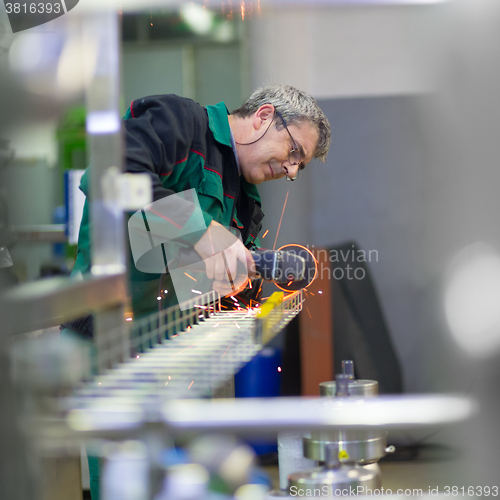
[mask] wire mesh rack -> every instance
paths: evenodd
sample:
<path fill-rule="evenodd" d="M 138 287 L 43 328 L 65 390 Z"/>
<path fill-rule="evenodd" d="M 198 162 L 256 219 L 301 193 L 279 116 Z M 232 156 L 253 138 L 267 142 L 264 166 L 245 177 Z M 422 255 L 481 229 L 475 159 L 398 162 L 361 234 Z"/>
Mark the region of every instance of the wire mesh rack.
<path fill-rule="evenodd" d="M 132 322 L 130 330 L 131 357 L 128 361 L 118 364 L 95 378 L 78 391 L 78 397 L 89 398 L 132 398 L 136 402 L 165 398 L 192 398 L 209 396 L 245 364 L 290 321 L 302 308 L 303 296 L 301 291 L 285 296 L 281 293 L 274 294 L 258 308 L 226 311 L 222 310 L 221 297 L 213 291 L 184 303 L 182 308 L 175 306 Z M 112 331 L 100 343 L 101 348 L 100 359 L 109 365 L 113 365 L 113 357 L 124 351 L 113 344 L 115 340 L 125 337 L 119 332 Z"/>

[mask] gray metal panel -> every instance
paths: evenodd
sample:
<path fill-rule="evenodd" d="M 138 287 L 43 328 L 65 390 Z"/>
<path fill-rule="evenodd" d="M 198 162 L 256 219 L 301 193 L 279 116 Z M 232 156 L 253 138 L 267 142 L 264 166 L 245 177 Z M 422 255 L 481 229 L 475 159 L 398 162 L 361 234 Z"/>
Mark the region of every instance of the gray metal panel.
<path fill-rule="evenodd" d="M 127 301 L 126 276 L 122 274 L 102 277 L 88 277 L 80 281 L 70 278 L 62 278 L 58 277 L 21 285 L 0 296 L 0 307 L 1 329 L 8 334 L 17 334 L 54 326 L 66 320 L 71 319 L 92 311 L 97 311 Z"/>

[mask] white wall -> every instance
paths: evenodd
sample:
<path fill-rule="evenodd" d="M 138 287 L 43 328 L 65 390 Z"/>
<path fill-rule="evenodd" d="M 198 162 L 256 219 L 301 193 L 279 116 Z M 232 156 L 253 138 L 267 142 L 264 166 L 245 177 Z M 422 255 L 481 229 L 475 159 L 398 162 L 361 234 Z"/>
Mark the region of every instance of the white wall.
<path fill-rule="evenodd" d="M 316 96 L 332 123 L 333 141 L 327 165 L 311 164 L 295 183 L 280 182 L 262 186 L 266 226 L 273 241 L 286 193 L 290 192 L 278 243 L 296 242 L 330 246 L 354 237 L 364 249 L 378 249 L 380 262 L 370 264 L 403 368 L 407 390 L 431 390 L 437 384 L 455 390 L 470 384 L 470 373 L 466 369 L 458 375 L 442 367 L 457 352 L 448 337 L 442 314 L 442 288 L 447 264 L 458 250 L 475 241 L 486 241 L 500 248 L 493 221 L 499 212 L 498 169 L 493 162 L 494 154 L 481 158 L 481 147 L 493 148 L 492 132 L 497 130 L 493 87 L 500 73 L 492 73 L 498 44 L 492 37 L 494 23 L 489 13 L 460 12 L 459 7 L 453 11 L 444 6 L 373 7 L 289 9 L 284 12 L 272 11 L 252 22 L 250 46 L 254 86 L 273 80 L 294 85 Z M 456 21 L 471 31 L 462 41 L 462 27 L 449 31 Z M 476 135 L 468 117 L 473 117 L 475 128 L 484 125 L 482 135 Z M 432 95 L 432 89 L 445 92 Z"/>
<path fill-rule="evenodd" d="M 253 18 L 250 26 L 252 73 L 253 87 L 263 84 L 269 79 L 290 84 L 308 92 L 316 98 L 385 95 L 426 92 L 432 89 L 434 76 L 432 57 L 432 43 L 436 16 L 442 7 L 436 6 L 402 6 L 338 7 L 289 7 L 278 10 L 265 9 L 261 18 Z"/>

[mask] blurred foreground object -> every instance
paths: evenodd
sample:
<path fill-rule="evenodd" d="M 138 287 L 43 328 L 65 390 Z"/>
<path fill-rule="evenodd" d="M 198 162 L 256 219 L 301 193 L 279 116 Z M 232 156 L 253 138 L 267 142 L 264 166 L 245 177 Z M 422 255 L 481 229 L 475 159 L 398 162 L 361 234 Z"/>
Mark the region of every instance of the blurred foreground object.
<path fill-rule="evenodd" d="M 445 293 L 445 304 L 446 316 L 453 338 L 457 343 L 468 355 L 476 357 L 490 357 L 498 354 L 500 347 L 500 255 L 492 248 L 484 244 L 479 243 L 470 246 L 461 251 L 455 258 L 450 266 L 448 281 Z"/>

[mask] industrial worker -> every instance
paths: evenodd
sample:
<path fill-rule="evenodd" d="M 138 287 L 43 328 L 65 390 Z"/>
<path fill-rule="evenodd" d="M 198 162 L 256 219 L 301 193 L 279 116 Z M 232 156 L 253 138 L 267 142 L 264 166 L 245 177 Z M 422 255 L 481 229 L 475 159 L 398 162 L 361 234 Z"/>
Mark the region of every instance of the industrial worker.
<path fill-rule="evenodd" d="M 152 96 L 134 100 L 126 113 L 124 123 L 126 145 L 125 170 L 132 173 L 147 173 L 151 176 L 154 201 L 191 188 L 195 190 L 201 207 L 205 232 L 192 235 L 190 242 L 197 253 L 207 264 L 207 277 L 213 280 L 213 288 L 223 294 L 231 292 L 228 276 L 236 277 L 238 260 L 246 265 L 250 278 L 254 273 L 253 259 L 248 249 L 255 246 L 263 217 L 257 185 L 265 181 L 283 179 L 295 181 L 301 171 L 314 157 L 325 162 L 330 142 L 330 124 L 312 96 L 288 85 L 272 85 L 256 90 L 241 107 L 229 114 L 223 102 L 206 108 L 189 99 L 171 95 Z M 141 272 L 131 259 L 130 281 L 133 307 L 136 315 L 146 314 L 158 308 L 157 302 L 160 274 Z M 79 236 L 78 253 L 73 273 L 90 271 L 90 252 L 88 208 L 86 205 Z M 241 235 L 222 255 L 214 244 L 229 226 L 238 228 Z M 170 292 L 164 299 L 163 308 L 177 302 L 168 275 L 161 288 Z M 73 326 L 86 335 L 91 330 L 88 323 Z M 82 181 L 81 189 L 87 194 L 87 174 Z M 241 288 L 241 282 L 230 283 Z"/>
<path fill-rule="evenodd" d="M 248 249 L 255 246 L 263 217 L 257 185 L 265 181 L 284 179 L 294 182 L 303 168 L 314 158 L 325 161 L 330 145 L 330 125 L 324 114 L 311 96 L 290 86 L 272 85 L 256 90 L 242 106 L 230 114 L 223 102 L 206 108 L 189 99 L 171 95 L 152 96 L 134 100 L 126 113 L 124 123 L 126 144 L 125 170 L 132 173 L 148 173 L 151 177 L 153 189 L 153 203 L 171 195 L 191 189 L 195 190 L 200 205 L 205 231 L 183 237 L 206 264 L 206 276 L 213 281 L 213 288 L 223 294 L 242 286 L 242 282 L 229 283 L 228 276 L 237 277 L 238 262 L 245 263 L 251 278 L 255 271 L 252 257 Z M 134 314 L 140 316 L 157 310 L 159 288 L 170 291 L 163 299 L 165 308 L 177 301 L 168 275 L 143 272 L 135 265 L 134 259 L 130 259 L 130 284 Z M 86 203 L 79 236 L 78 253 L 73 274 L 89 272 L 91 263 L 90 256 L 88 205 Z M 92 336 L 92 320 L 89 316 L 63 325 L 86 337 Z M 222 254 L 213 240 L 225 240 L 226 228 L 235 227 L 241 234 L 241 239 L 229 239 L 230 245 Z M 89 461 L 92 499 L 98 500 L 98 463 L 93 459 Z M 87 195 L 88 181 L 86 174 L 82 180 L 81 190 Z"/>

